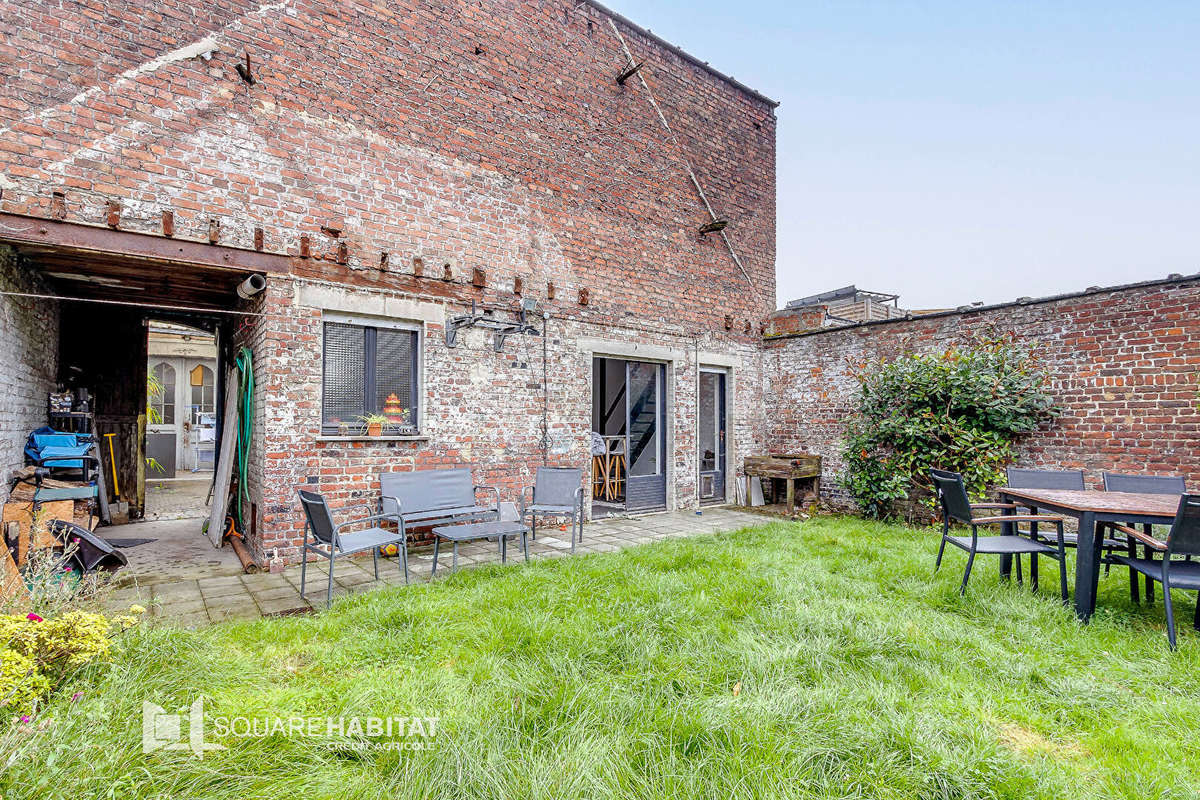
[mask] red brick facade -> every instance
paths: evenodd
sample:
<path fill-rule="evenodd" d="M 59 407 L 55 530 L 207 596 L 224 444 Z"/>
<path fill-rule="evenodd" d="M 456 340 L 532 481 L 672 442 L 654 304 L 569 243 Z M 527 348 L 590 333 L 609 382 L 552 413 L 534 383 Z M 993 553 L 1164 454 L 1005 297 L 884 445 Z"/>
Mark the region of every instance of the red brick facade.
<path fill-rule="evenodd" d="M 265 294 L 248 308 L 263 312 L 235 332 L 254 349 L 260 389 L 250 488 L 259 510 L 260 551 L 293 548 L 302 528 L 294 489 L 309 485 L 341 502 L 373 497 L 379 470 L 470 463 L 510 501 L 540 462 L 586 464 L 593 354 L 638 355 L 668 362 L 670 417 L 668 504 L 684 508 L 696 503 L 695 404 L 697 362 L 732 368 L 733 455 L 765 447 L 759 331 L 775 300 L 775 120 L 771 103 L 591 4 L 532 0 L 248 3 L 29 3 L 0 0 L 0 61 L 6 65 L 0 103 L 0 211 L 105 226 L 116 202 L 121 229 L 162 235 L 162 211 L 172 210 L 175 238 L 207 241 L 214 220 L 222 244 L 261 249 L 294 256 L 292 275 L 272 278 Z M 425 440 L 383 443 L 320 440 L 322 312 L 367 310 L 424 324 Z M 532 296 L 552 315 L 544 361 L 541 339 L 514 337 L 499 355 L 482 334 L 470 331 L 453 351 L 444 345 L 444 321 L 475 301 L 506 310 L 517 304 Z M 688 175 L 689 164 L 707 193 L 746 272 L 735 264 L 720 235 L 697 235 L 709 216 Z M 627 59 L 614 25 L 630 48 L 675 135 L 665 132 L 639 78 L 615 82 Z M 238 75 L 248 56 L 253 85 Z"/>
<path fill-rule="evenodd" d="M 807 449 L 823 456 L 827 475 L 840 472 L 839 443 L 844 415 L 850 410 L 856 385 L 850 371 L 851 364 L 890 359 L 907 352 L 936 352 L 977 332 L 1010 332 L 1037 345 L 1052 374 L 1051 388 L 1065 414 L 1058 420 L 1020 444 L 1019 465 L 1084 470 L 1089 487 L 1101 488 L 1101 471 L 1185 475 L 1192 489 L 1200 489 L 1200 285 L 1200 280 L 1192 278 L 1114 290 L 1098 291 L 1054 300 L 815 332 L 766 342 L 765 362 L 771 447 L 786 450 Z M 830 499 L 843 502 L 846 496 L 834 479 L 822 484 Z"/>

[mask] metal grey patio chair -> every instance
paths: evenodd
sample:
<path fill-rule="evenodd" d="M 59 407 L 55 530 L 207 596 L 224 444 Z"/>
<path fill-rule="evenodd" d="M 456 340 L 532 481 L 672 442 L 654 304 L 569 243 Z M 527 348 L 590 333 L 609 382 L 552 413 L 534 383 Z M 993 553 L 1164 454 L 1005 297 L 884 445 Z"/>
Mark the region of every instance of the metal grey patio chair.
<path fill-rule="evenodd" d="M 1183 495 L 1187 490 L 1185 480 L 1183 476 L 1127 474 L 1103 472 L 1102 475 L 1105 491 L 1151 494 L 1168 494 Z M 1131 591 L 1131 599 L 1135 604 L 1140 601 L 1135 571 L 1130 570 Z M 1147 576 L 1144 583 L 1147 603 L 1154 603 L 1154 581 Z M 1129 539 L 1127 545 L 1131 557 L 1136 556 L 1137 540 Z M 1142 530 L 1148 536 L 1153 536 L 1153 525 L 1143 523 Z M 1144 552 L 1148 559 L 1151 554 L 1147 547 Z"/>
<path fill-rule="evenodd" d="M 1198 598 L 1193 627 L 1200 632 L 1200 562 L 1192 561 L 1191 556 L 1200 556 L 1200 495 L 1183 494 L 1178 511 L 1165 541 L 1157 539 L 1152 535 L 1128 526 L 1113 525 L 1132 540 L 1145 545 L 1146 558 L 1137 558 L 1130 547 L 1130 556 L 1114 556 L 1114 562 L 1125 564 L 1142 575 L 1149 581 L 1160 581 L 1163 585 L 1164 604 L 1166 611 L 1168 642 L 1173 650 L 1176 646 L 1176 633 L 1170 589 L 1198 590 Z M 1155 560 L 1153 553 L 1161 553 L 1161 560 Z M 1177 555 L 1185 556 L 1185 560 L 1172 560 Z"/>
<path fill-rule="evenodd" d="M 943 525 L 942 539 L 935 566 L 935 572 L 940 566 L 946 544 L 951 544 L 967 552 L 968 558 L 959 594 L 964 594 L 976 554 L 1016 555 L 1028 553 L 1034 558 L 1043 554 L 1059 561 L 1061 598 L 1064 605 L 1068 599 L 1068 593 L 1063 532 L 1064 518 L 1059 516 L 1010 514 L 989 516 L 976 516 L 976 510 L 1015 510 L 1015 504 L 999 503 L 970 504 L 962 474 L 941 470 L 932 470 L 931 475 L 942 511 Z M 1057 532 L 1057 546 L 1053 547 L 1023 536 L 1015 524 L 1020 522 L 1037 523 L 1043 522 L 1055 525 Z M 978 536 L 978 525 L 1014 523 L 1014 535 Z M 971 536 L 950 536 L 950 525 L 953 520 L 970 526 Z M 1033 590 L 1038 587 L 1033 580 Z M 1034 567 L 1032 578 L 1037 575 Z"/>
<path fill-rule="evenodd" d="M 578 468 L 550 467 L 538 467 L 534 485 L 521 493 L 520 518 L 522 522 L 529 516 L 532 536 L 536 539 L 536 515 L 551 516 L 569 516 L 571 520 L 571 551 L 575 552 L 576 538 L 582 541 L 583 518 L 583 470 Z M 526 493 L 531 488 L 532 492 L 531 502 L 526 506 Z"/>
<path fill-rule="evenodd" d="M 395 519 L 393 514 L 371 514 L 371 508 L 365 504 L 357 507 L 367 510 L 368 516 L 336 524 L 324 496 L 300 489 L 299 493 L 306 517 L 305 537 L 302 552 L 302 565 L 300 595 L 304 597 L 308 552 L 315 553 L 329 560 L 327 595 L 327 607 L 331 605 L 334 567 L 337 558 L 371 550 L 373 558 L 375 579 L 379 580 L 379 547 L 395 543 L 401 553 L 405 553 L 406 546 L 404 533 L 387 531 L 377 526 L 345 533 L 340 531 L 348 526 L 387 519 Z M 405 581 L 408 582 L 407 561 L 403 558 L 398 558 Z M 308 533 L 311 528 L 315 542 L 309 544 Z M 321 545 L 329 546 L 328 552 L 322 549 Z"/>
<path fill-rule="evenodd" d="M 1006 471 L 1008 487 L 1016 488 L 1082 491 L 1086 489 L 1083 470 L 1056 471 L 1009 467 Z M 1123 538 L 1111 537 L 1106 536 L 1102 546 L 1107 555 L 1116 549 L 1125 549 L 1127 545 Z M 1030 523 L 1030 531 L 1036 540 L 1053 546 L 1056 542 L 1039 532 L 1037 523 Z M 1078 534 L 1074 532 L 1064 532 L 1064 546 L 1068 548 L 1078 548 Z M 1036 582 L 1036 559 L 1031 559 L 1031 581 Z M 1021 577 L 1019 556 L 1017 562 L 1018 581 Z"/>

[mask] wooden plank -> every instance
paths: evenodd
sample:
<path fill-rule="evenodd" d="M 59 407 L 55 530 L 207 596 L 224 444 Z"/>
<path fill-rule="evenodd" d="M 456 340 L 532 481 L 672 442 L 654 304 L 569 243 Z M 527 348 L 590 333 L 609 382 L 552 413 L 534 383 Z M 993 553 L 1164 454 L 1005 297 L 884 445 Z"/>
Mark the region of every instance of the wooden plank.
<path fill-rule="evenodd" d="M 25 604 L 28 600 L 28 591 L 7 547 L 0 547 L 0 603 L 11 604 L 23 610 Z M 5 523 L 4 528 L 7 536 L 9 525 Z M 16 526 L 15 521 L 11 526 Z"/>
<path fill-rule="evenodd" d="M 2 515 L 3 526 L 7 531 L 9 523 L 16 523 L 20 530 L 17 560 L 19 566 L 23 565 L 32 549 L 57 546 L 58 542 L 49 531 L 46 524 L 49 520 L 58 519 L 70 522 L 74 519 L 74 501 L 69 500 L 42 502 L 38 515 L 39 525 L 34 535 L 31 531 L 33 526 L 33 503 L 29 501 L 8 502 L 4 505 Z"/>
<path fill-rule="evenodd" d="M 1004 487 L 1000 491 L 1008 497 L 1030 501 L 1034 507 L 1056 506 L 1079 512 L 1104 513 L 1126 513 L 1132 516 L 1157 516 L 1169 521 L 1175 517 L 1180 501 L 1180 496 L 1173 494 L 1149 494 L 1087 490 L 1065 490 L 1023 489 Z"/>
<path fill-rule="evenodd" d="M 784 478 L 788 477 L 803 478 L 820 476 L 821 470 L 821 457 L 810 455 L 797 455 L 788 457 L 766 456 L 748 456 L 744 458 L 744 468 L 747 473 L 765 477 Z"/>
<path fill-rule="evenodd" d="M 221 547 L 225 519 L 229 501 L 229 487 L 234 465 L 237 435 L 238 397 L 238 384 L 236 370 L 230 369 L 227 374 L 224 414 L 219 456 L 213 492 L 213 499 L 207 534 L 214 547 Z"/>
<path fill-rule="evenodd" d="M 145 276 L 158 279 L 164 266 L 181 265 L 194 272 L 231 273 L 237 276 L 251 271 L 278 274 L 288 273 L 293 260 L 289 256 L 154 235 L 6 213 L 0 213 L 0 240 L 30 249 L 39 253 L 44 251 L 76 259 L 83 264 L 91 260 L 118 259 L 143 259 L 161 269 L 144 271 Z"/>
<path fill-rule="evenodd" d="M 820 468 L 815 470 L 792 467 L 762 466 L 746 463 L 744 467 L 744 472 L 749 475 L 754 475 L 760 477 L 783 478 L 815 478 L 820 476 Z"/>

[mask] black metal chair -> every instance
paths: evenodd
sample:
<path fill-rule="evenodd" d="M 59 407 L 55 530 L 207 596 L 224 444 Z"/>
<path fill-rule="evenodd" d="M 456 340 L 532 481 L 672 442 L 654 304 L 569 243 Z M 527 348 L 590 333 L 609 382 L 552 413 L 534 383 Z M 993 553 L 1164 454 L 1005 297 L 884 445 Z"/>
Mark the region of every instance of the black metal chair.
<path fill-rule="evenodd" d="M 1082 491 L 1086 489 L 1083 470 L 1056 471 L 1009 467 L 1006 471 L 1007 485 L 1014 488 Z M 1102 546 L 1106 554 L 1110 554 L 1117 549 L 1125 549 L 1127 545 L 1124 539 L 1106 536 Z M 1065 548 L 1078 548 L 1078 533 L 1066 532 L 1063 538 Z M 1030 530 L 1035 540 L 1054 545 L 1054 540 L 1040 534 L 1036 523 L 1030 523 Z M 1020 560 L 1017 559 L 1018 577 L 1020 579 Z M 1029 509 L 1029 513 L 1036 513 L 1036 509 Z M 1031 574 L 1031 580 L 1036 580 L 1036 576 Z"/>
<path fill-rule="evenodd" d="M 1064 518 L 1056 516 L 1007 514 L 992 516 L 976 516 L 975 511 L 980 509 L 1016 510 L 1016 504 L 1000 503 L 970 504 L 962 474 L 941 470 L 932 470 L 931 475 L 942 511 L 943 525 L 942 539 L 935 566 L 935 572 L 940 566 L 946 544 L 951 544 L 967 552 L 968 557 L 960 592 L 965 593 L 975 556 L 979 553 L 1016 556 L 1027 552 L 1034 560 L 1040 554 L 1059 560 L 1061 598 L 1064 605 L 1068 599 L 1068 594 L 1063 533 Z M 1015 524 L 1021 522 L 1043 522 L 1055 524 L 1058 535 L 1056 548 L 1023 536 Z M 978 536 L 978 525 L 1014 523 L 1014 535 Z M 950 521 L 956 521 L 970 526 L 971 536 L 950 536 Z M 1031 575 L 1032 589 L 1037 590 L 1035 566 Z"/>
<path fill-rule="evenodd" d="M 1200 562 L 1192 561 L 1190 556 L 1200 556 L 1200 495 L 1183 494 L 1177 513 L 1165 541 L 1156 539 L 1153 535 L 1128 526 L 1113 525 L 1132 540 L 1140 542 L 1145 546 L 1146 558 L 1136 558 L 1131 545 L 1129 556 L 1115 556 L 1113 561 L 1127 565 L 1133 570 L 1144 575 L 1148 582 L 1157 581 L 1162 582 L 1167 623 L 1168 641 L 1173 650 L 1176 646 L 1176 635 L 1173 608 L 1170 592 L 1172 588 L 1198 591 L 1197 606 L 1193 622 L 1194 628 L 1200 632 Z M 1153 553 L 1162 553 L 1162 560 L 1155 560 Z M 1185 560 L 1172 560 L 1175 555 L 1185 556 Z"/>
<path fill-rule="evenodd" d="M 403 530 L 392 532 L 376 527 L 344 533 L 340 530 L 349 526 L 385 519 L 396 520 L 395 514 L 370 514 L 371 508 L 365 504 L 359 507 L 368 510 L 368 516 L 336 524 L 326 501 L 321 495 L 300 489 L 299 493 L 307 521 L 302 551 L 301 596 L 305 594 L 306 571 L 309 551 L 329 560 L 327 594 L 327 606 L 331 605 L 335 558 L 371 550 L 373 558 L 375 579 L 379 580 L 379 547 L 396 544 L 401 554 L 406 553 L 406 542 Z M 407 558 L 398 558 L 405 581 L 408 583 Z M 308 540 L 308 531 L 313 530 L 314 541 L 311 545 Z M 328 552 L 322 549 L 321 545 L 328 546 Z"/>
<path fill-rule="evenodd" d="M 1006 471 L 1006 475 L 1009 486 L 1015 488 L 1027 488 L 1057 490 L 1076 490 L 1080 491 L 1085 489 L 1084 474 L 1082 470 L 1070 470 L 1058 471 L 1009 467 Z"/>
<path fill-rule="evenodd" d="M 575 552 L 576 538 L 582 541 L 583 523 L 582 493 L 583 470 L 578 468 L 548 467 L 538 467 L 530 504 L 526 505 L 524 490 L 521 495 L 520 518 L 522 522 L 529 516 L 532 537 L 536 540 L 536 515 L 571 517 L 571 551 Z"/>
<path fill-rule="evenodd" d="M 1102 474 L 1105 491 L 1151 494 L 1164 494 L 1183 495 L 1187 491 L 1185 479 L 1181 476 L 1162 476 L 1103 472 Z M 1135 571 L 1131 569 L 1130 573 L 1131 589 L 1131 600 L 1135 603 L 1140 602 L 1138 587 Z M 1146 576 L 1145 581 L 1146 601 L 1153 604 L 1154 597 L 1153 580 Z M 1130 557 L 1136 557 L 1137 540 L 1128 539 L 1126 544 Z M 1149 536 L 1153 537 L 1153 525 L 1143 523 L 1142 532 Z M 1145 551 L 1147 559 L 1151 554 L 1147 547 Z"/>

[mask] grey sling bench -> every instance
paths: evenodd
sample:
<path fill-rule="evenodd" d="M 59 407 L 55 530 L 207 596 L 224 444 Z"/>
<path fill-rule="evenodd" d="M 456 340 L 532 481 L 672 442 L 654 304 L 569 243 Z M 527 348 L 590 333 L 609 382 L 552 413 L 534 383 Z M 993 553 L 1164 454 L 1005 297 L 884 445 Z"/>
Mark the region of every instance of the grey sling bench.
<path fill-rule="evenodd" d="M 402 472 L 392 471 L 380 473 L 381 492 L 380 513 L 396 521 L 401 538 L 400 551 L 407 577 L 407 558 L 406 537 L 408 528 L 464 523 L 494 521 L 499 519 L 499 493 L 495 487 L 475 485 L 470 467 L 446 469 L 420 470 Z M 479 492 L 491 493 L 491 504 L 480 505 L 476 498 Z"/>

